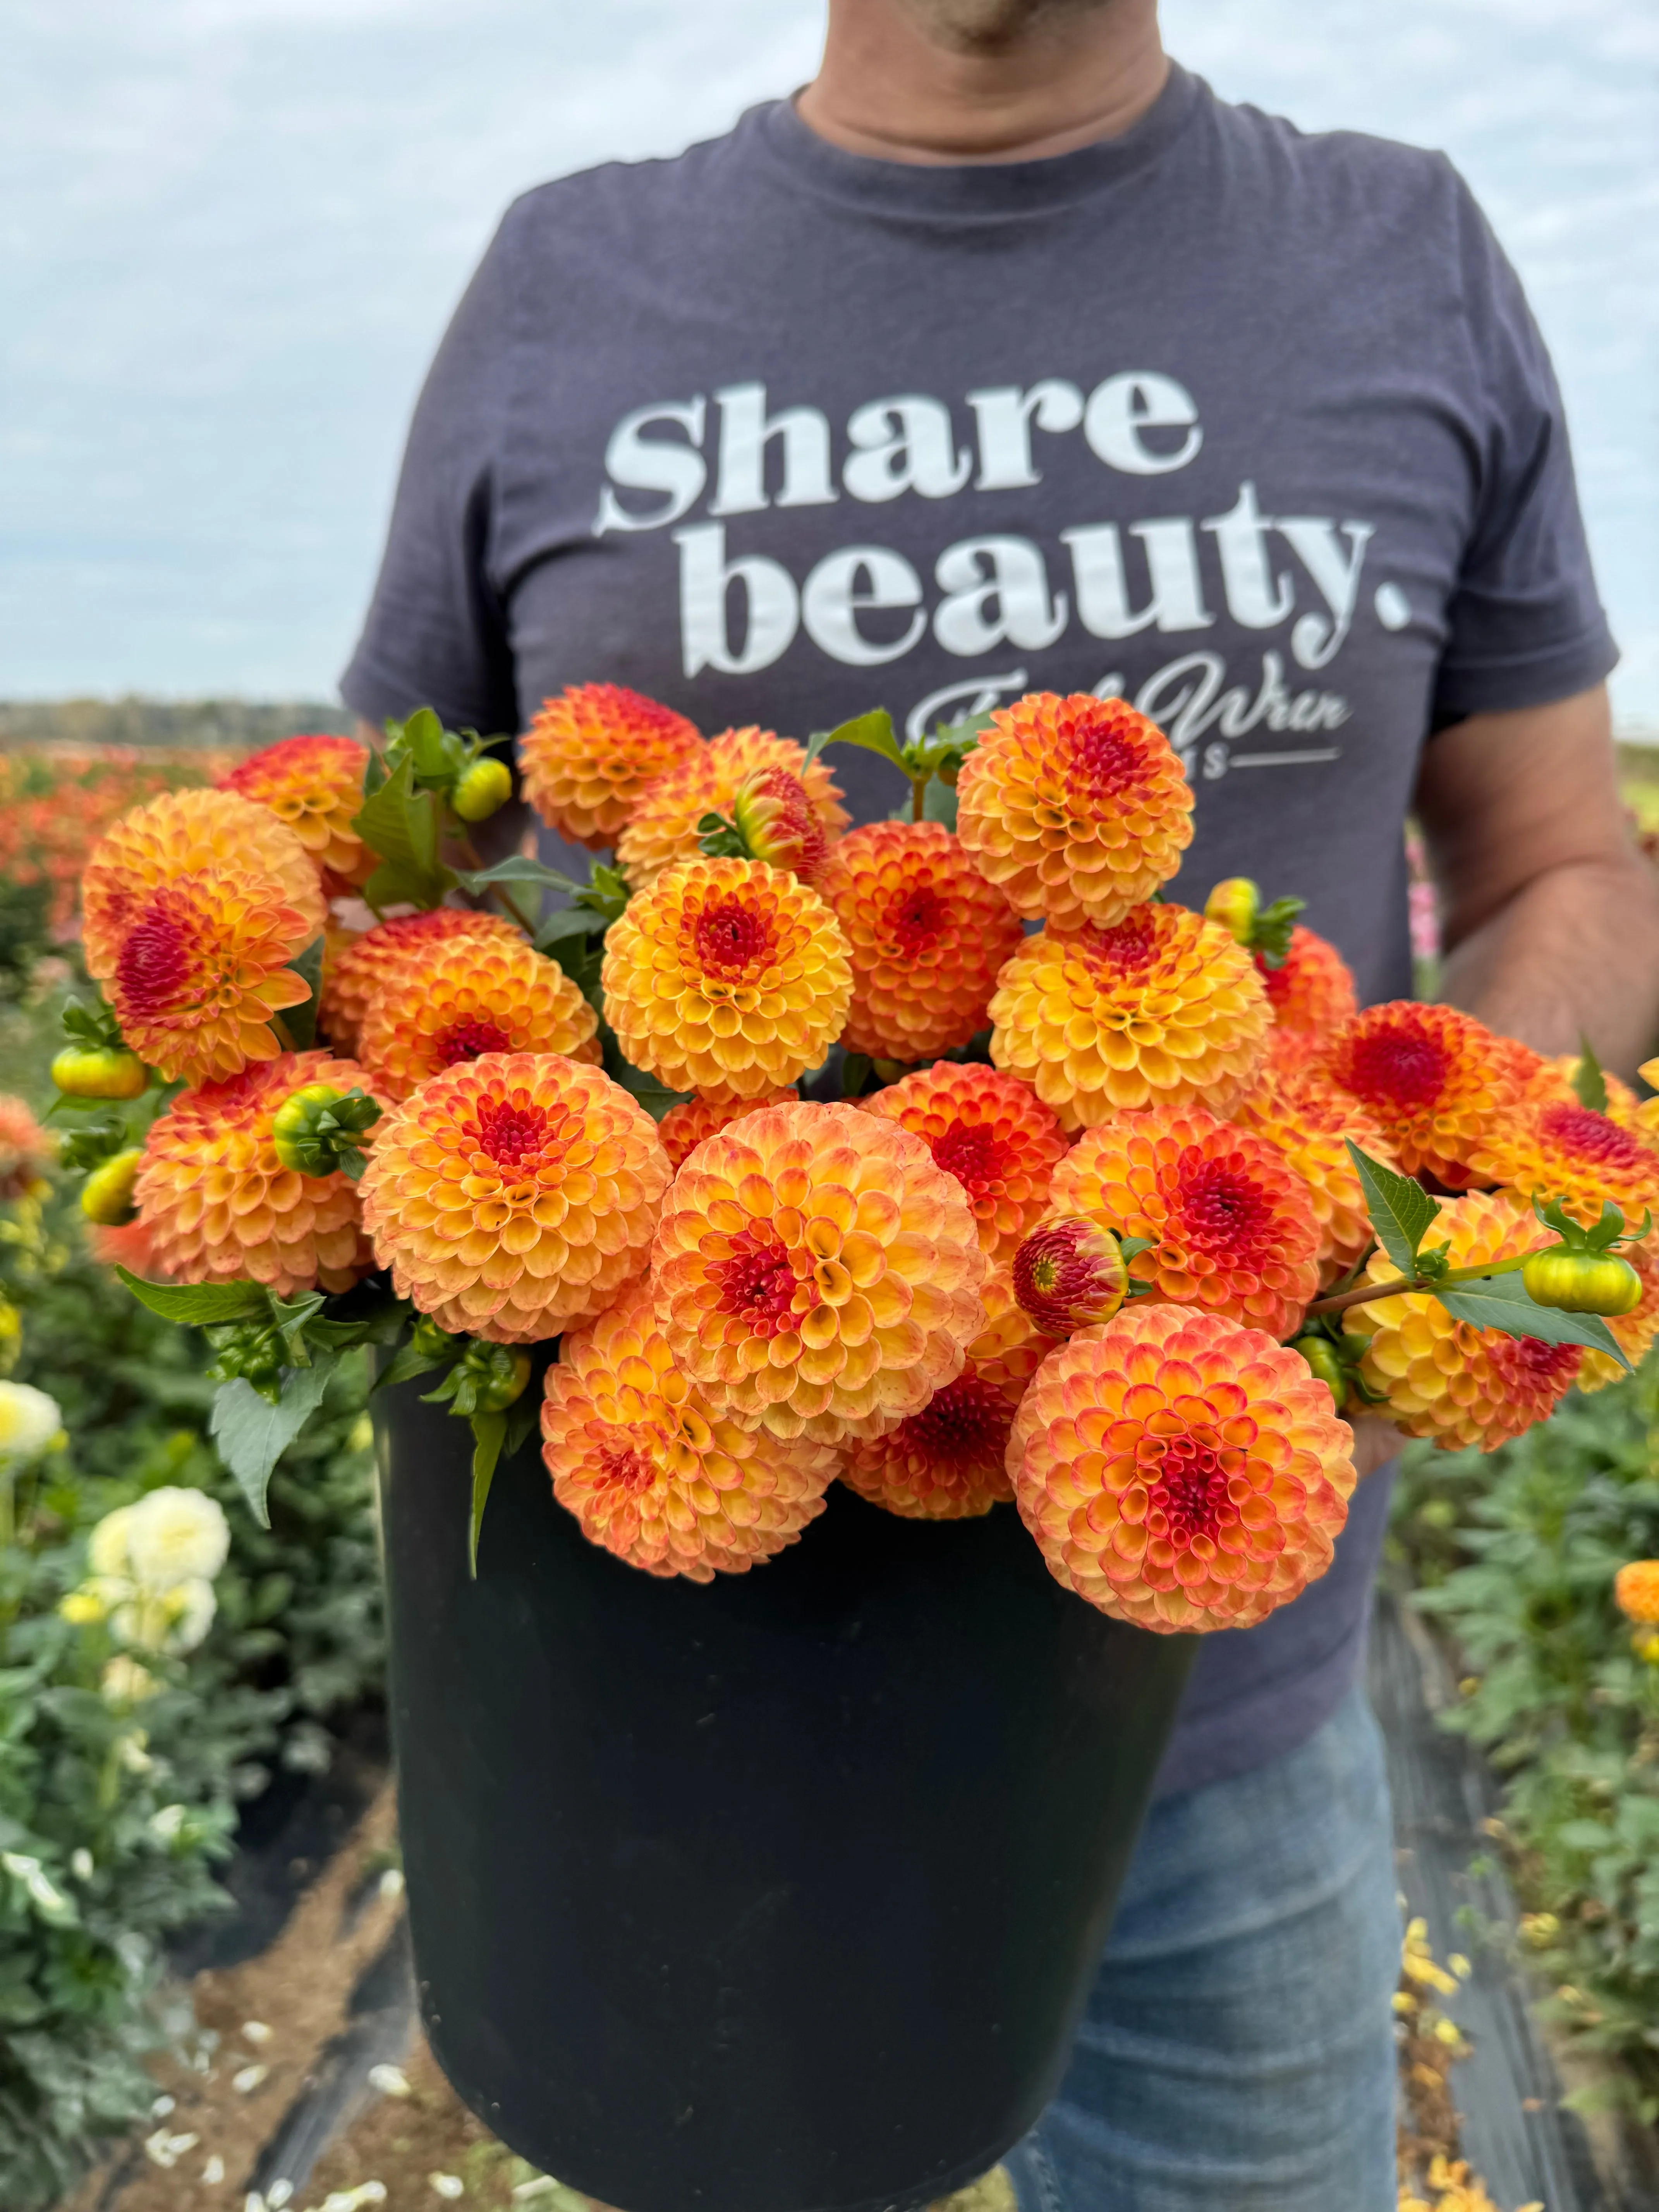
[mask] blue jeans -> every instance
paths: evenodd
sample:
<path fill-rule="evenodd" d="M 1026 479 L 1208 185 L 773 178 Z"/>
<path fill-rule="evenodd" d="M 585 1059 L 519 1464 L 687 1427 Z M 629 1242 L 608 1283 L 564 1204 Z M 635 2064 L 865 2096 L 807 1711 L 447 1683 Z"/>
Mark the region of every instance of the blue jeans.
<path fill-rule="evenodd" d="M 1358 1686 L 1311 1739 L 1277 1761 L 1242 1776 L 1164 1798 L 1150 1812 L 1060 2094 L 1006 2162 L 1023 2212 L 1395 2212 L 1395 2051 L 1390 1999 L 1398 1978 L 1401 1938 L 1388 1794 L 1379 1730 Z"/>

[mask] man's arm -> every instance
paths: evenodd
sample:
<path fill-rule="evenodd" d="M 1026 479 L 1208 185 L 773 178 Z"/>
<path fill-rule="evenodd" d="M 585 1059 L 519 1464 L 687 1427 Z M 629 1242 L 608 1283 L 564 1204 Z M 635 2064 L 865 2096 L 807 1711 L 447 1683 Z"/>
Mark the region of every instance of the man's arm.
<path fill-rule="evenodd" d="M 1548 1055 L 1577 1051 L 1582 1033 L 1606 1066 L 1628 1076 L 1651 1049 L 1659 1021 L 1659 874 L 1632 846 L 1618 791 L 1607 690 L 1602 686 L 1547 707 L 1473 716 L 1433 737 L 1425 751 L 1416 801 L 1443 906 L 1443 998 Z"/>

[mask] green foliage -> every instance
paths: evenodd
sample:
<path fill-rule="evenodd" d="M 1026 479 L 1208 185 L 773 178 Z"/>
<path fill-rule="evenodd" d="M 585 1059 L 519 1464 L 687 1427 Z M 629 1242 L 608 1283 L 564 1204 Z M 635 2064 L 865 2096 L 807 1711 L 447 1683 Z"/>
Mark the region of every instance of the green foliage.
<path fill-rule="evenodd" d="M 1396 1500 L 1393 1547 L 1420 1585 L 1413 1602 L 1451 1632 L 1467 1670 L 1464 1698 L 1448 1724 L 1482 1745 L 1505 1780 L 1504 1820 L 1538 1962 L 1560 1991 L 1549 2008 L 1575 2037 L 1626 2062 L 1646 2116 L 1659 2117 L 1659 1668 L 1641 1657 L 1611 1595 L 1616 1568 L 1631 1559 L 1659 1556 L 1659 1358 L 1590 1397 L 1571 1396 L 1553 1419 L 1490 1456 L 1415 1448 L 1408 1452 Z"/>

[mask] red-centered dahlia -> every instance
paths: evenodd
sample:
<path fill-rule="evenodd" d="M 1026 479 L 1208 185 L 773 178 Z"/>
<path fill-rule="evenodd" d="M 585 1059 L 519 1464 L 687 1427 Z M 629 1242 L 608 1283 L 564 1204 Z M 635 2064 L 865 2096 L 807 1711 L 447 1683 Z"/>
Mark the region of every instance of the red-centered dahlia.
<path fill-rule="evenodd" d="M 965 1347 L 987 1324 L 979 1290 L 988 1271 L 963 1192 L 911 1133 L 848 1106 L 801 1104 L 764 1109 L 708 1139 L 676 1176 L 652 1252 L 658 1317 L 676 1360 L 719 1411 L 787 1440 L 804 1434 L 825 1443 L 877 1433 L 920 1411 L 936 1390 L 962 1370 Z"/>
<path fill-rule="evenodd" d="M 1304 1069 L 1267 1073 L 1232 1111 L 1232 1121 L 1273 1146 L 1305 1188 L 1320 1234 L 1318 1257 L 1322 1283 L 1331 1283 L 1347 1272 L 1375 1240 L 1360 1179 L 1346 1146 L 1349 1139 L 1384 1165 L 1396 1166 L 1393 1149 L 1381 1127 L 1356 1099 Z"/>
<path fill-rule="evenodd" d="M 1163 1633 L 1250 1627 L 1292 1599 L 1328 1568 L 1354 1484 L 1352 1430 L 1333 1413 L 1330 1392 L 1296 1352 L 1216 1314 L 1139 1304 L 1052 1351 L 1028 1389 L 1015 1421 L 1008 1459 L 1018 1509 L 1056 1579 L 1109 1615 Z"/>
<path fill-rule="evenodd" d="M 312 1288 L 345 1291 L 372 1266 L 372 1254 L 362 1231 L 356 1186 L 341 1171 L 315 1178 L 284 1167 L 276 1156 L 271 1128 L 276 1112 L 295 1090 L 321 1082 L 343 1091 L 374 1089 L 357 1064 L 319 1049 L 251 1065 L 227 1080 L 210 1083 L 180 1094 L 149 1128 L 134 1194 L 149 1246 L 162 1273 L 183 1283 L 253 1280 L 286 1298 Z"/>
<path fill-rule="evenodd" d="M 1352 975 L 1335 947 L 1302 925 L 1293 927 L 1286 957 L 1279 967 L 1270 967 L 1260 952 L 1254 957 L 1272 1008 L 1274 1023 L 1281 1029 L 1306 1036 L 1322 1037 L 1356 1014 L 1358 1001 Z"/>
<path fill-rule="evenodd" d="M 771 732 L 750 726 L 723 732 L 710 741 L 706 750 L 667 769 L 641 795 L 617 844 L 617 863 L 635 891 L 647 886 L 665 870 L 700 853 L 698 823 L 711 811 L 732 819 L 739 790 L 769 769 L 781 769 L 801 782 L 814 817 L 828 843 L 833 844 L 848 829 L 848 817 L 841 804 L 842 793 L 822 757 L 807 765 L 803 747 Z"/>
<path fill-rule="evenodd" d="M 1579 1103 L 1576 1081 L 1581 1063 L 1579 1054 L 1567 1054 L 1547 1059 L 1540 1055 L 1523 1085 L 1522 1097 L 1526 1104 Z M 1643 1128 L 1642 1109 L 1634 1091 L 1618 1076 L 1603 1070 L 1607 1117 L 1624 1128 Z"/>
<path fill-rule="evenodd" d="M 1041 1222 L 1018 1246 L 1012 1263 L 1011 1281 L 1015 1301 L 1038 1332 L 1048 1338 L 1062 1338 L 1110 1320 L 1121 1307 L 1129 1291 L 1129 1276 L 1115 1236 L 1081 1214 L 1065 1214 Z"/>
<path fill-rule="evenodd" d="M 520 939 L 461 935 L 439 939 L 392 969 L 371 997 L 359 1031 L 358 1056 L 375 1082 L 390 1097 L 401 1102 L 432 1074 L 489 1053 L 551 1053 L 596 1065 L 600 1061 L 597 1014 L 577 985 L 558 964 Z"/>
<path fill-rule="evenodd" d="M 844 1023 L 853 988 L 846 940 L 831 909 L 817 892 L 786 872 L 750 860 L 697 860 L 678 865 L 635 896 L 607 933 L 601 978 L 606 1012 L 627 1060 L 670 1086 L 718 1100 L 761 1097 L 785 1087 L 822 1062 Z"/>
<path fill-rule="evenodd" d="M 704 1139 L 748 1115 L 768 1106 L 798 1103 L 799 1094 L 793 1085 L 757 1098 L 738 1098 L 719 1102 L 694 1097 L 668 1109 L 659 1125 L 659 1135 L 676 1171 Z"/>
<path fill-rule="evenodd" d="M 1121 1239 L 1145 1237 L 1150 1246 L 1127 1261 L 1130 1277 L 1148 1285 L 1155 1299 L 1210 1309 L 1281 1339 L 1292 1332 L 1318 1287 L 1320 1232 L 1306 1186 L 1276 1148 L 1261 1137 L 1195 1107 L 1128 1113 L 1087 1133 L 1056 1169 L 1050 1189 L 1050 1207 L 1056 1215 L 1082 1215 Z"/>
<path fill-rule="evenodd" d="M 1513 1112 L 1521 1094 L 1516 1065 L 1510 1047 L 1471 1016 L 1445 1006 L 1400 1000 L 1370 1007 L 1336 1031 L 1316 1065 L 1319 1073 L 1362 1104 L 1387 1133 L 1407 1174 L 1430 1173 L 1447 1189 L 1461 1189 L 1480 1178 L 1473 1164 L 1486 1142 Z"/>
<path fill-rule="evenodd" d="M 1603 1204 L 1609 1200 L 1621 1207 L 1629 1228 L 1638 1228 L 1644 1211 L 1659 1218 L 1659 1152 L 1643 1133 L 1567 1098 L 1516 1106 L 1496 1123 L 1471 1157 L 1479 1178 L 1509 1186 L 1526 1199 L 1562 1199 L 1567 1214 L 1588 1228 L 1600 1218 Z"/>
<path fill-rule="evenodd" d="M 888 822 L 857 828 L 832 849 L 819 872 L 817 885 L 835 910 L 851 949 L 854 992 L 843 1041 L 849 1050 L 908 1065 L 965 1044 L 987 1023 L 988 1004 L 1000 968 L 1023 941 L 1019 921 L 1002 895 L 981 875 L 957 840 L 939 823 Z"/>
<path fill-rule="evenodd" d="M 295 936 L 296 950 L 319 933 L 323 925 L 324 905 L 315 869 L 297 835 L 267 809 L 235 792 L 194 787 L 162 794 L 125 815 L 94 847 L 82 881 L 82 946 L 89 974 L 100 981 L 113 976 L 125 937 L 155 890 L 206 870 L 226 867 L 257 884 L 259 900 L 292 908 L 300 920 Z"/>
<path fill-rule="evenodd" d="M 376 1129 L 374 1150 L 360 1185 L 365 1224 L 398 1291 L 448 1331 L 511 1344 L 539 1340 L 600 1312 L 643 1267 L 671 1169 L 651 1118 L 627 1092 L 597 1069 L 555 1054 L 505 1054 L 461 1063 L 430 1079 Z"/>
<path fill-rule="evenodd" d="M 1067 1148 L 1058 1119 L 1018 1079 L 982 1066 L 943 1061 L 909 1074 L 860 1103 L 865 1110 L 906 1127 L 928 1145 L 936 1163 L 961 1184 L 976 1220 L 981 1244 L 993 1263 L 1007 1261 L 1042 1211 L 1054 1168 Z"/>
<path fill-rule="evenodd" d="M 665 771 L 702 757 L 703 743 L 695 726 L 682 715 L 625 687 L 600 684 L 571 686 L 556 698 L 546 700 L 518 744 L 517 757 L 525 794 L 543 820 L 567 839 L 593 849 L 612 847 L 644 790 Z"/>
<path fill-rule="evenodd" d="M 1637 1305 L 1624 1316 L 1607 1316 L 1607 1324 L 1632 1368 L 1638 1364 L 1659 1336 L 1659 1233 L 1658 1230 L 1644 1241 L 1620 1248 L 1620 1255 L 1629 1261 L 1642 1281 L 1642 1296 Z M 1577 1380 L 1580 1392 L 1589 1394 L 1624 1377 L 1627 1370 L 1609 1355 L 1592 1349 L 1584 1350 Z"/>
<path fill-rule="evenodd" d="M 1352 1307 L 1342 1316 L 1345 1331 L 1368 1340 L 1359 1370 L 1364 1381 L 1387 1401 L 1386 1415 L 1407 1433 L 1455 1449 L 1476 1445 L 1485 1452 L 1546 1419 L 1578 1375 L 1580 1348 L 1482 1329 L 1455 1318 L 1438 1300 L 1426 1294 L 1407 1294 Z M 1449 1245 L 1449 1265 L 1456 1268 L 1486 1266 L 1557 1241 L 1528 1209 L 1507 1194 L 1474 1192 L 1444 1205 L 1431 1234 Z M 1381 1250 L 1368 1263 L 1367 1279 L 1376 1283 L 1397 1279 L 1398 1269 Z"/>
<path fill-rule="evenodd" d="M 735 793 L 731 819 L 753 858 L 790 870 L 806 881 L 814 880 L 829 847 L 829 838 L 801 778 L 785 768 L 761 769 L 745 779 Z"/>
<path fill-rule="evenodd" d="M 438 945 L 461 939 L 523 945 L 526 942 L 522 931 L 501 916 L 465 908 L 442 907 L 386 921 L 341 946 L 337 953 L 326 954 L 319 1002 L 319 1019 L 325 1032 L 343 1049 L 354 1049 L 371 998 L 400 970 L 417 976 Z M 412 1001 L 414 988 L 406 980 L 401 988 Z"/>
<path fill-rule="evenodd" d="M 337 896 L 366 881 L 379 863 L 379 857 L 362 842 L 351 824 L 363 805 L 363 781 L 369 752 L 357 739 L 343 735 L 301 734 L 269 744 L 241 762 L 221 782 L 219 788 L 233 791 L 269 809 L 296 835 L 322 877 L 325 895 Z"/>
<path fill-rule="evenodd" d="M 800 1439 L 789 1443 L 716 1413 L 677 1364 L 654 1318 L 649 1287 L 642 1279 L 596 1320 L 564 1337 L 558 1364 L 548 1370 L 542 1420 L 544 1455 L 558 1502 L 576 1516 L 586 1538 L 647 1572 L 707 1583 L 719 1571 L 743 1572 L 797 1540 L 802 1528 L 823 1510 L 823 1494 L 838 1463 L 834 1449 Z"/>
<path fill-rule="evenodd" d="M 229 1078 L 249 1063 L 275 1059 L 282 1048 L 270 1026 L 272 1015 L 309 998 L 309 986 L 286 963 L 307 943 L 312 926 L 303 913 L 283 902 L 270 877 L 228 866 L 207 867 L 158 886 L 127 911 L 126 925 L 106 990 L 125 1041 L 141 1059 L 168 1079 L 199 1083 Z"/>
<path fill-rule="evenodd" d="M 1002 968 L 990 1006 L 994 1063 L 1028 1080 L 1069 1131 L 1096 1126 L 1119 1110 L 1197 1101 L 1224 1113 L 1254 1079 L 1265 1060 L 1271 1012 L 1252 958 L 1224 927 L 1181 907 L 1158 903 L 1137 908 L 1113 928 L 1067 934 L 1048 929 L 1027 939 Z"/>
<path fill-rule="evenodd" d="M 1055 928 L 1111 927 L 1175 875 L 1192 836 L 1193 793 L 1169 740 L 1155 725 L 1121 700 L 1037 693 L 994 711 L 991 726 L 963 764 L 957 787 L 957 835 L 985 876 L 1000 887 L 1021 916 L 1046 918 Z"/>
<path fill-rule="evenodd" d="M 15 1095 L 0 1092 L 0 1202 L 9 1202 L 25 1194 L 42 1181 L 45 1170 L 56 1158 L 54 1139 L 38 1121 L 26 1102 Z"/>

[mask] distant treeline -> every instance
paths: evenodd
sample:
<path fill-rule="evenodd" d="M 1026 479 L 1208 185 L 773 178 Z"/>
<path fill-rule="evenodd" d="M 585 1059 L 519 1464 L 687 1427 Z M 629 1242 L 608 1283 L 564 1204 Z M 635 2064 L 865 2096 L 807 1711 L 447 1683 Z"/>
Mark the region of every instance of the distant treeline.
<path fill-rule="evenodd" d="M 93 699 L 40 702 L 0 702 L 0 749 L 30 748 L 56 740 L 86 745 L 253 749 L 298 732 L 351 732 L 356 720 L 343 706 L 311 702 L 258 702 L 234 698 L 173 702 L 131 696 L 112 701 Z"/>

